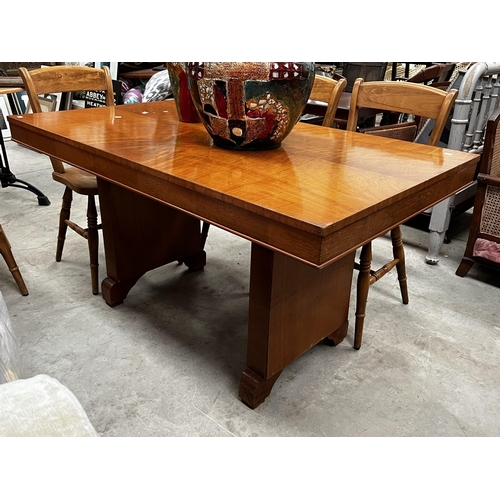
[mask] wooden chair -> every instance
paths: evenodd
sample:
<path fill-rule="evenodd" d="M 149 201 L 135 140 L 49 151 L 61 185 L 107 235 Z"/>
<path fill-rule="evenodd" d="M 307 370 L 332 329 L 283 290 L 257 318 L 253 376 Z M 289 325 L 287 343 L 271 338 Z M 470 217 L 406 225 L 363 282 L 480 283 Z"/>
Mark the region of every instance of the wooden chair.
<path fill-rule="evenodd" d="M 319 75 L 316 75 L 309 99 L 315 101 L 327 103 L 327 106 L 324 118 L 322 124 L 324 126 L 330 127 L 334 126 L 334 121 L 340 99 L 343 92 L 347 84 L 347 80 L 343 78 L 337 80 L 327 77 Z"/>
<path fill-rule="evenodd" d="M 422 69 L 410 78 L 406 78 L 402 77 L 396 78 L 397 81 L 404 81 L 412 83 L 416 83 L 429 84 L 439 80 L 439 79 L 444 72 L 446 67 L 445 64 L 435 63 Z"/>
<path fill-rule="evenodd" d="M 16 262 L 12 252 L 10 244 L 4 231 L 0 224 L 0 253 L 4 259 L 14 279 L 20 290 L 21 294 L 25 296 L 29 293 Z"/>
<path fill-rule="evenodd" d="M 342 65 L 342 75 L 347 81 L 347 85 L 345 91 L 349 93 L 351 92 L 356 79 L 361 78 L 365 81 L 380 81 L 384 80 L 387 68 L 387 62 L 344 62 Z"/>
<path fill-rule="evenodd" d="M 56 254 L 56 261 L 61 261 L 66 234 L 67 226 L 88 240 L 90 258 L 92 293 L 98 294 L 98 227 L 98 220 L 95 197 L 98 193 L 97 186 L 97 181 L 95 177 L 76 167 L 65 167 L 61 161 L 55 158 L 50 158 L 53 168 L 52 178 L 65 186 L 60 216 L 58 238 Z M 38 96 L 54 93 L 84 91 L 105 91 L 105 101 L 107 106 L 114 105 L 114 100 L 111 76 L 108 68 L 98 69 L 75 66 L 55 66 L 28 71 L 24 66 L 18 69 L 24 84 L 33 112 L 43 112 Z M 73 192 L 88 197 L 87 214 L 87 228 L 84 229 L 70 220 Z"/>
<path fill-rule="evenodd" d="M 465 252 L 460 264 L 456 271 L 456 276 L 465 277 L 472 266 L 476 262 L 500 269 L 500 107 L 488 118 L 484 147 L 480 167 L 480 172 L 477 178 L 477 187 L 473 212 L 473 217 Z"/>
<path fill-rule="evenodd" d="M 428 145 L 436 145 L 439 140 L 447 119 L 457 95 L 457 90 L 446 92 L 427 86 L 413 83 L 392 81 L 382 82 L 365 82 L 360 78 L 354 83 L 347 126 L 348 131 L 356 131 L 358 120 L 358 111 L 360 107 L 399 113 L 405 113 L 409 115 L 423 117 L 435 120 L 435 124 L 428 141 Z M 408 304 L 408 297 L 404 250 L 401 229 L 397 226 L 391 230 L 391 235 L 393 250 L 393 259 L 378 270 L 371 270 L 372 252 L 372 246 L 370 241 L 362 247 L 360 261 L 355 266 L 359 271 L 357 286 L 357 298 L 354 349 L 359 349 L 362 342 L 362 335 L 369 287 L 384 276 L 396 266 L 403 304 Z M 392 126 L 387 126 L 389 132 Z"/>

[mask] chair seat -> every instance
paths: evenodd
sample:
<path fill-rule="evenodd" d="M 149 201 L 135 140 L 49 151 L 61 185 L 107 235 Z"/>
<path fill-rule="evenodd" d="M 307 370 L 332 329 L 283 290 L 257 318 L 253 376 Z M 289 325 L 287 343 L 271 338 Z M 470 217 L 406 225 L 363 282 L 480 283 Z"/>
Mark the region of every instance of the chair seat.
<path fill-rule="evenodd" d="M 63 173 L 55 172 L 51 173 L 54 180 L 63 184 L 71 189 L 75 192 L 82 195 L 98 195 L 97 180 L 95 176 L 75 167 L 66 167 L 66 171 Z"/>

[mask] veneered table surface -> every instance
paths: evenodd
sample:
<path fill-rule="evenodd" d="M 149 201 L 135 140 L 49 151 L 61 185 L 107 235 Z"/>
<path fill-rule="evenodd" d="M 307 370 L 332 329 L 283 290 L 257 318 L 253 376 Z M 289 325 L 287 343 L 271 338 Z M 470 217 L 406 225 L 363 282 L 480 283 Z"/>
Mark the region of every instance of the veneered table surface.
<path fill-rule="evenodd" d="M 471 182 L 478 158 L 466 153 L 306 124 L 298 123 L 279 148 L 266 151 L 233 151 L 214 146 L 203 124 L 179 123 L 173 100 L 151 103 L 9 117 L 14 140 L 79 166 L 99 176 L 143 193 L 267 246 L 319 267 L 323 266 L 455 192 Z"/>

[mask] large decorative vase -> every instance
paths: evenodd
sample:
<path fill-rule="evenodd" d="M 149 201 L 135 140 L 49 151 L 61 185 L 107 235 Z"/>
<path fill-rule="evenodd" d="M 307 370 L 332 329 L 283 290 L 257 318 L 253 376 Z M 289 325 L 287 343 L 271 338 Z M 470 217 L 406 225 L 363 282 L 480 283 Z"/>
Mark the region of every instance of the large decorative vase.
<path fill-rule="evenodd" d="M 232 149 L 252 150 L 271 149 L 279 146 L 298 121 L 308 100 L 314 80 L 314 63 L 310 62 L 193 62 L 185 64 L 193 101 L 208 132 L 217 146 Z"/>
<path fill-rule="evenodd" d="M 201 120 L 197 111 L 192 101 L 191 95 L 188 86 L 188 82 L 184 62 L 167 62 L 167 68 L 173 95 L 176 106 L 178 117 L 181 122 L 195 123 L 199 123 Z"/>

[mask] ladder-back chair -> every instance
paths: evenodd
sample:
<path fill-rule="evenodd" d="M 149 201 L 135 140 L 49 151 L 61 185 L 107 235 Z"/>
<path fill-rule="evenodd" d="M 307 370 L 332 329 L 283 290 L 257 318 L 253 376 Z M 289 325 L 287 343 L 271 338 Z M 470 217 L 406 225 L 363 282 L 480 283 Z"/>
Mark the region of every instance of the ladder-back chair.
<path fill-rule="evenodd" d="M 327 104 L 325 115 L 321 126 L 331 127 L 334 126 L 334 120 L 342 93 L 346 87 L 347 83 L 347 79 L 343 78 L 337 80 L 324 76 L 316 75 L 309 99 L 314 101 L 323 102 Z"/>
<path fill-rule="evenodd" d="M 56 262 L 61 260 L 68 226 L 88 241 L 90 258 L 92 293 L 97 295 L 98 291 L 98 220 L 95 198 L 98 193 L 96 177 L 76 167 L 67 167 L 58 159 L 50 157 L 53 168 L 52 178 L 65 186 L 60 216 L 56 255 Z M 106 106 L 114 105 L 114 99 L 112 81 L 109 69 L 105 66 L 101 69 L 76 66 L 54 66 L 29 71 L 23 67 L 19 68 L 19 72 L 24 84 L 32 109 L 34 113 L 42 112 L 39 96 L 55 93 L 70 93 L 80 91 L 104 91 Z M 84 229 L 70 219 L 73 192 L 87 197 L 87 228 Z"/>
<path fill-rule="evenodd" d="M 358 108 L 369 108 L 427 118 L 435 120 L 435 124 L 428 141 L 428 145 L 437 145 L 446 123 L 447 119 L 457 95 L 457 90 L 447 92 L 427 86 L 413 83 L 392 81 L 376 82 L 365 82 L 360 78 L 354 83 L 347 126 L 347 131 L 356 131 L 358 120 Z M 359 262 L 354 265 L 359 271 L 357 283 L 357 296 L 354 349 L 359 349 L 361 344 L 369 287 L 384 276 L 396 266 L 403 304 L 407 304 L 409 300 L 408 295 L 404 251 L 401 228 L 397 226 L 390 231 L 393 249 L 393 259 L 377 270 L 371 270 L 372 254 L 372 245 L 370 241 L 362 247 Z M 398 139 L 414 140 L 414 131 L 408 135 L 408 127 L 415 127 L 411 122 L 395 126 L 388 126 L 379 134 L 376 127 L 370 132 Z"/>
<path fill-rule="evenodd" d="M 460 264 L 456 271 L 457 276 L 465 277 L 472 266 L 476 262 L 500 269 L 500 129 L 500 107 L 488 118 L 484 147 L 480 167 L 480 172 L 477 178 L 477 188 L 473 212 L 473 217 L 465 252 Z"/>

